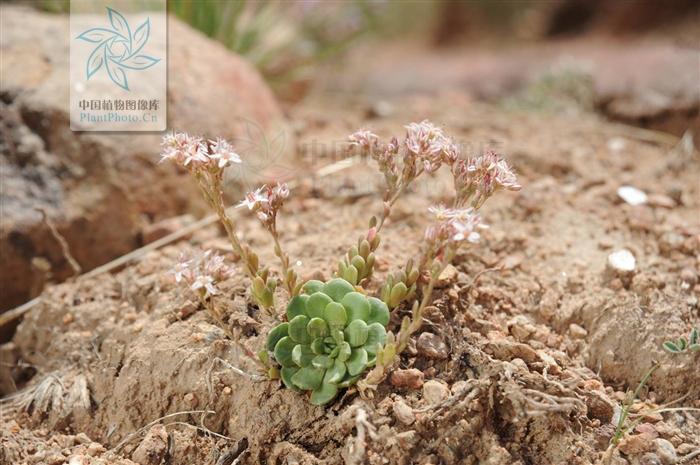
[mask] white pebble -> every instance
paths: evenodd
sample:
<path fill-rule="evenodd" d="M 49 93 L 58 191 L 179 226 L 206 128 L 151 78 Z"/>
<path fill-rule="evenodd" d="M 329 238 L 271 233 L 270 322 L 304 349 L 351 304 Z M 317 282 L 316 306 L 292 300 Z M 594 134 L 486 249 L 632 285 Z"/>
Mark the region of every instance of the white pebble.
<path fill-rule="evenodd" d="M 648 203 L 648 198 L 647 194 L 643 191 L 634 187 L 630 186 L 620 186 L 617 191 L 618 196 L 622 199 L 627 203 L 631 205 L 642 205 Z"/>
<path fill-rule="evenodd" d="M 628 272 L 630 271 L 634 271 L 636 267 L 636 260 L 634 256 L 630 251 L 626 249 L 622 249 L 622 250 L 612 253 L 609 255 L 607 260 L 610 267 L 615 270 Z"/>

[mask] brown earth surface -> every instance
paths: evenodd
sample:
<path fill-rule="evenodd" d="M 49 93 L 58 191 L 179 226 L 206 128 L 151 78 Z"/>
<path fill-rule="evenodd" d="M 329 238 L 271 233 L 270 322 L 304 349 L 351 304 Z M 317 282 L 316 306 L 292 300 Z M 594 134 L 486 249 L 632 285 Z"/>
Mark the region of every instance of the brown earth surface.
<path fill-rule="evenodd" d="M 0 347 L 0 393 L 5 395 L 0 426 L 0 464 L 145 464 L 316 463 L 575 464 L 600 463 L 611 439 L 626 391 L 635 388 L 654 362 L 660 363 L 631 409 L 633 418 L 674 400 L 672 407 L 700 408 L 700 353 L 672 355 L 661 346 L 699 326 L 700 205 L 698 153 L 674 149 L 673 137 L 606 122 L 589 114 L 567 117 L 484 106 L 454 96 L 398 98 L 389 117 L 366 120 L 367 108 L 351 99 L 320 97 L 291 110 L 291 118 L 299 133 L 300 187 L 293 192 L 280 218 L 283 242 L 301 276 L 330 277 L 337 261 L 365 230 L 369 217 L 380 210 L 379 171 L 362 163 L 323 177 L 313 176 L 316 169 L 341 159 L 341 141 L 363 123 L 382 137 L 403 133 L 402 125 L 428 117 L 461 143 L 467 157 L 495 147 L 516 167 L 523 190 L 496 196 L 482 210 L 487 225 L 480 244 L 464 248 L 432 296 L 425 323 L 406 352 L 397 357 L 390 376 L 369 399 L 352 388 L 324 408 L 270 380 L 257 381 L 237 373 L 227 363 L 253 374 L 256 370 L 186 291 L 167 274 L 180 251 L 199 246 L 218 249 L 235 259 L 221 231 L 213 227 L 196 232 L 191 239 L 149 253 L 119 272 L 57 285 L 44 291 L 40 304 L 25 316 L 12 341 Z M 615 464 L 700 464 L 700 414 L 678 410 L 645 416 L 606 459 Z M 423 179 L 397 204 L 382 234 L 377 269 L 368 290 L 375 294 L 387 275 L 419 253 L 423 230 L 432 221 L 427 206 L 451 196 L 447 173 Z M 273 324 L 251 299 L 248 280 L 241 273 L 224 284 L 219 304 L 229 325 L 240 328 L 245 346 L 258 351 Z M 270 240 L 253 216 L 238 209 L 235 216 L 241 236 L 275 269 Z M 635 272 L 617 275 L 605 267 L 609 253 L 628 248 L 637 260 Z M 628 206 L 616 193 L 625 184 L 649 193 L 647 205 Z M 391 330 L 411 308 L 404 303 L 392 320 Z"/>

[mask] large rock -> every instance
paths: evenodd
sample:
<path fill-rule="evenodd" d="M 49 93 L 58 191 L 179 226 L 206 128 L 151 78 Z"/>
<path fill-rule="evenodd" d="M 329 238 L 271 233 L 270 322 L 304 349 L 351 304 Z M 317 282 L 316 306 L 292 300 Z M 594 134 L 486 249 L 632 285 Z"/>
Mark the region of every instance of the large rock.
<path fill-rule="evenodd" d="M 39 289 L 46 267 L 32 266 L 32 260 L 50 264 L 53 280 L 63 280 L 72 273 L 56 241 L 51 236 L 35 207 L 43 208 L 67 241 L 72 253 L 85 271 L 112 260 L 140 245 L 139 230 L 145 223 L 188 212 L 200 215 L 206 211 L 201 195 L 186 174 L 169 165 L 157 165 L 161 134 L 145 133 L 74 133 L 69 126 L 69 16 L 46 14 L 24 6 L 2 5 L 0 11 L 3 32 L 0 46 L 3 58 L 1 104 L 1 172 L 0 275 L 1 312 L 22 303 Z M 255 174 L 271 165 L 291 166 L 293 144 L 281 110 L 263 79 L 249 63 L 171 16 L 168 26 L 169 45 L 168 127 L 212 137 L 219 135 L 236 140 L 251 140 L 258 145 Z M 241 182 L 232 184 L 232 194 L 238 195 Z M 282 133 L 276 144 L 269 142 Z"/>

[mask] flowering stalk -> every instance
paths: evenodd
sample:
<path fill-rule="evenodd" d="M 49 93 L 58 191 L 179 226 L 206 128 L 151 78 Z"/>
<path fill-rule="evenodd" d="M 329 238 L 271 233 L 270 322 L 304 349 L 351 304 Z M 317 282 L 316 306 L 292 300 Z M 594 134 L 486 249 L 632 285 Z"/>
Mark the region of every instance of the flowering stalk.
<path fill-rule="evenodd" d="M 480 236 L 476 231 L 476 227 L 483 227 L 478 211 L 487 199 L 499 190 L 520 191 L 515 174 L 505 161 L 492 151 L 486 152 L 482 157 L 467 159 L 459 158 L 459 148 L 437 128 L 428 121 L 406 126 L 407 132 L 404 142 L 400 144 L 395 136 L 388 144 L 382 144 L 377 136 L 363 129 L 349 137 L 350 146 L 356 146 L 377 161 L 388 186 L 384 196 L 384 207 L 380 216 L 372 219 L 370 223 L 371 231 L 378 233 L 387 218 L 394 203 L 409 184 L 424 172 L 435 173 L 443 163 L 449 166 L 454 177 L 455 197 L 452 209 L 441 203 L 428 209 L 436 215 L 438 223 L 427 228 L 424 240 L 424 254 L 417 270 L 412 270 L 412 262 L 395 277 L 391 275 L 382 291 L 382 298 L 390 308 L 395 308 L 403 301 L 413 296 L 420 270 L 427 270 L 429 277 L 428 283 L 422 287 L 422 300 L 414 302 L 410 318 L 404 317 L 397 337 L 389 333 L 384 347 L 377 347 L 377 363 L 360 385 L 361 388 L 375 388 L 385 377 L 388 369 L 393 365 L 395 356 L 404 350 L 411 335 L 422 326 L 424 310 L 430 302 L 434 286 L 439 277 L 456 255 L 458 248 L 463 242 L 478 243 Z M 401 168 L 397 168 L 400 150 L 403 146 Z"/>
<path fill-rule="evenodd" d="M 222 138 L 206 143 L 202 138 L 174 132 L 163 137 L 163 144 L 162 161 L 168 160 L 183 167 L 189 171 L 197 181 L 207 203 L 214 209 L 225 229 L 234 250 L 241 258 L 244 264 L 244 270 L 253 283 L 252 287 L 254 296 L 270 315 L 276 318 L 273 295 L 275 283 L 267 279 L 267 271 L 259 269 L 259 261 L 257 256 L 248 245 L 242 245 L 235 233 L 235 226 L 233 220 L 228 216 L 223 198 L 223 190 L 222 186 L 224 171 L 229 165 L 242 162 L 239 155 L 235 153 L 231 144 Z M 261 280 L 263 289 L 260 293 L 255 291 L 260 288 Z"/>
<path fill-rule="evenodd" d="M 250 191 L 243 200 L 236 207 L 246 206 L 250 210 L 256 213 L 262 224 L 271 236 L 274 242 L 274 253 L 280 259 L 282 270 L 282 280 L 283 286 L 292 298 L 293 297 L 300 294 L 303 284 L 298 278 L 296 271 L 290 267 L 290 260 L 288 255 L 283 251 L 279 238 L 279 232 L 277 228 L 277 215 L 289 194 L 289 190 L 287 184 L 278 184 L 275 188 L 270 188 L 267 186 L 263 186 L 256 190 Z"/>
<path fill-rule="evenodd" d="M 442 129 L 425 120 L 420 123 L 412 123 L 406 127 L 406 137 L 401 143 L 395 135 L 388 143 L 381 143 L 378 136 L 363 128 L 348 137 L 349 148 L 358 147 L 362 154 L 368 155 L 377 162 L 380 170 L 383 174 L 388 188 L 383 195 L 383 209 L 379 216 L 372 219 L 373 226 L 379 232 L 390 213 L 391 208 L 402 194 L 414 180 L 424 173 L 435 173 L 444 162 L 452 165 L 458 156 L 459 150 L 452 140 L 444 135 Z"/>

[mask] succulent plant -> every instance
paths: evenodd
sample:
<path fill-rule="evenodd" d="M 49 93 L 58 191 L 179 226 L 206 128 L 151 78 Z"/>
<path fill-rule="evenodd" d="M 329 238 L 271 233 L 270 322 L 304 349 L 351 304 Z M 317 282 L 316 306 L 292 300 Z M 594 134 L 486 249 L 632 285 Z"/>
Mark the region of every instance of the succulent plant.
<path fill-rule="evenodd" d="M 366 368 L 374 366 L 378 347 L 383 347 L 387 338 L 386 326 L 389 321 L 389 311 L 387 305 L 379 299 L 357 292 L 357 288 L 344 279 L 337 278 L 325 283 L 314 280 L 307 282 L 304 286 L 306 293 L 292 298 L 287 306 L 286 314 L 289 321 L 279 324 L 268 335 L 267 348 L 281 366 L 281 377 L 286 387 L 296 392 L 311 391 L 311 404 L 324 405 L 335 398 L 339 389 L 355 384 Z"/>

